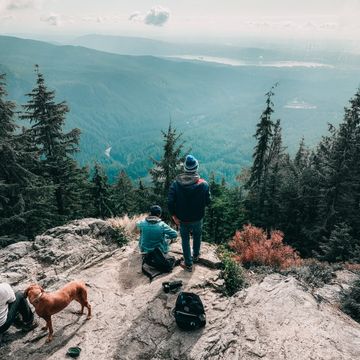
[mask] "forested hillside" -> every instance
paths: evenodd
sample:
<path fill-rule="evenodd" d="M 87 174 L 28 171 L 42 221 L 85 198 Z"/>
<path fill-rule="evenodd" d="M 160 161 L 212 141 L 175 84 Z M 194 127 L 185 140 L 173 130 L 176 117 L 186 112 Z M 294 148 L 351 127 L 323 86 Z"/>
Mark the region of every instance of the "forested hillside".
<path fill-rule="evenodd" d="M 23 105 L 26 101 L 24 95 L 32 89 L 34 80 L 33 66 L 38 63 L 50 88 L 55 90 L 59 101 L 66 100 L 70 110 L 67 116 L 66 129 L 76 127 L 81 129 L 80 152 L 75 155 L 82 165 L 93 164 L 95 160 L 103 164 L 111 181 L 115 181 L 118 172 L 123 168 L 134 181 L 140 177 L 148 177 L 148 171 L 151 166 L 150 156 L 159 159 L 161 152 L 160 131 L 167 128 L 170 118 L 188 145 L 201 161 L 201 170 L 206 177 L 214 170 L 218 179 L 224 176 L 229 183 L 236 184 L 235 178 L 243 167 L 251 165 L 251 155 L 254 144 L 253 130 L 260 114 L 264 91 L 276 82 L 280 82 L 277 92 L 275 117 L 281 117 L 285 144 L 293 155 L 303 135 L 308 144 L 314 145 L 326 130 L 327 122 L 336 124 L 340 121 L 343 106 L 359 83 L 355 74 L 359 72 L 352 62 L 352 56 L 340 66 L 335 55 L 318 60 L 334 61 L 325 67 L 272 67 L 250 66 L 239 67 L 175 59 L 168 60 L 147 56 L 121 56 L 73 46 L 57 46 L 42 42 L 1 36 L 0 41 L 0 72 L 7 74 L 9 98 Z M 283 51 L 255 49 L 235 50 L 236 54 L 246 58 L 264 56 L 273 59 L 295 60 L 294 52 L 287 55 Z M 109 147 L 109 157 L 104 154 Z"/>

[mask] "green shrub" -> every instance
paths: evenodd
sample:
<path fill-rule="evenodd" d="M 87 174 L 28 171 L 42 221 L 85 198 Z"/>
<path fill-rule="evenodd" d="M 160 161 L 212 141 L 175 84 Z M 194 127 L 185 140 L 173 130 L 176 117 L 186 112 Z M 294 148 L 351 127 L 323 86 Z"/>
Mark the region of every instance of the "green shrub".
<path fill-rule="evenodd" d="M 360 278 L 354 282 L 347 291 L 343 293 L 341 300 L 341 307 L 342 311 L 349 315 L 351 317 L 356 321 L 360 323 Z"/>
<path fill-rule="evenodd" d="M 114 233 L 114 238 L 118 245 L 121 247 L 127 244 L 128 243 L 128 239 L 126 235 L 125 229 L 121 227 L 118 227 L 114 228 L 115 235 Z"/>
<path fill-rule="evenodd" d="M 314 259 L 309 259 L 304 261 L 304 263 L 302 266 L 290 268 L 289 271 L 282 271 L 281 273 L 285 275 L 292 275 L 299 280 L 303 281 L 310 285 L 314 287 L 321 287 L 325 284 L 329 284 L 334 276 L 334 268 L 326 262 L 321 262 Z"/>
<path fill-rule="evenodd" d="M 228 296 L 232 296 L 238 291 L 242 289 L 246 284 L 244 272 L 242 267 L 233 259 L 229 253 L 222 254 L 222 260 L 223 268 L 220 275 L 224 282 L 222 291 L 224 295 Z"/>

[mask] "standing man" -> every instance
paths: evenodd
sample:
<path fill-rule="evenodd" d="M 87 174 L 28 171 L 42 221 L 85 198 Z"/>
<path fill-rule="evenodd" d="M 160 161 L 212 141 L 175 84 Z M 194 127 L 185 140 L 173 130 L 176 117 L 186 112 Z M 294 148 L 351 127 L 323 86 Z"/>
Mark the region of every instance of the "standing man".
<path fill-rule="evenodd" d="M 205 212 L 205 208 L 210 202 L 210 196 L 209 185 L 205 180 L 200 178 L 198 171 L 199 164 L 196 158 L 191 155 L 187 155 L 184 165 L 185 172 L 179 175 L 170 187 L 168 197 L 168 207 L 171 215 L 174 221 L 180 228 L 180 233 L 182 240 L 182 245 L 184 260 L 184 264 L 180 264 L 184 269 L 190 272 L 192 271 L 192 264 L 197 262 L 199 258 L 200 252 L 202 228 L 202 222 Z M 191 232 L 193 237 L 193 256 L 191 256 L 190 237 Z"/>
<path fill-rule="evenodd" d="M 12 324 L 20 325 L 24 331 L 29 331 L 35 328 L 37 324 L 34 320 L 34 316 L 28 304 L 23 292 L 19 291 L 15 293 L 9 284 L 5 283 L 0 283 L 0 335 L 6 331 Z M 20 314 L 21 320 L 19 317 Z"/>

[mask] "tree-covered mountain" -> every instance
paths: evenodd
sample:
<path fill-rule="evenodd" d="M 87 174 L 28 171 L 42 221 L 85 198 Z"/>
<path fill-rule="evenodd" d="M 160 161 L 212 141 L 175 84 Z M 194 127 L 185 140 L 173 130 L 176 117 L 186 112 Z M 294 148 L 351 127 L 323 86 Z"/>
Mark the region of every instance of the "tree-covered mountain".
<path fill-rule="evenodd" d="M 2 36 L 0 40 L 0 72 L 7 74 L 9 98 L 23 104 L 26 100 L 24 95 L 30 91 L 35 77 L 33 64 L 38 64 L 46 77 L 49 88 L 56 90 L 57 101 L 66 100 L 70 108 L 66 128 L 80 127 L 82 134 L 78 158 L 83 165 L 98 160 L 106 165 L 112 180 L 120 168 L 125 168 L 132 178 L 146 176 L 151 165 L 150 157 L 159 157 L 161 150 L 160 130 L 167 128 L 170 119 L 179 131 L 184 133 L 183 138 L 200 160 L 202 173 L 208 176 L 212 170 L 232 183 L 242 167 L 250 165 L 254 141 L 252 134 L 262 108 L 264 92 L 276 82 L 280 83 L 274 100 L 276 110 L 275 117 L 281 117 L 284 138 L 290 152 L 294 152 L 303 135 L 308 144 L 314 144 L 326 130 L 326 122 L 340 122 L 343 106 L 358 85 L 358 68 L 352 66 L 340 67 L 335 64 L 331 67 L 296 67 L 228 66 L 221 64 L 157 58 L 150 56 L 129 56 L 106 53 L 77 46 L 57 46 L 42 42 Z M 105 156 L 105 150 L 111 147 L 110 157 Z"/>

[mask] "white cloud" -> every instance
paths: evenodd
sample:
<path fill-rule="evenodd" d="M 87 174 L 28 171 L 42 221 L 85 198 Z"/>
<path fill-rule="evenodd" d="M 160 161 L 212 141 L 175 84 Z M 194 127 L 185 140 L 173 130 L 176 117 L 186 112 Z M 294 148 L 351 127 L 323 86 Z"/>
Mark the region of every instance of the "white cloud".
<path fill-rule="evenodd" d="M 135 12 L 130 15 L 128 19 L 131 21 L 136 22 L 142 22 L 146 24 L 147 25 L 159 26 L 163 26 L 169 20 L 170 16 L 170 11 L 167 9 L 160 6 L 157 6 L 152 8 L 148 11 L 146 15 L 143 15 L 139 12 Z"/>
<path fill-rule="evenodd" d="M 144 19 L 145 24 L 150 25 L 158 26 L 162 26 L 169 20 L 170 16 L 170 12 L 169 10 L 159 6 L 158 6 L 149 10 L 147 14 Z"/>
<path fill-rule="evenodd" d="M 47 22 L 49 25 L 54 26 L 60 26 L 61 24 L 61 16 L 57 14 L 52 13 L 49 15 L 41 17 L 40 21 Z"/>
<path fill-rule="evenodd" d="M 8 0 L 6 7 L 6 10 L 14 10 L 33 9 L 35 8 L 36 9 L 40 7 L 41 3 L 41 1 L 37 0 Z"/>

